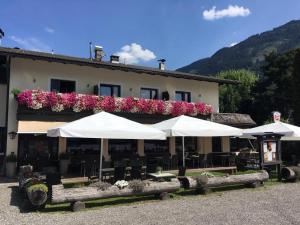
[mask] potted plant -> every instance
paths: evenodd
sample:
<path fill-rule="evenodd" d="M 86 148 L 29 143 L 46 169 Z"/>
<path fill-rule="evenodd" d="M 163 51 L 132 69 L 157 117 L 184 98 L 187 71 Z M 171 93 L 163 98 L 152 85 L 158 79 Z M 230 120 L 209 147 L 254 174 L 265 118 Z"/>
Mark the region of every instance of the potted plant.
<path fill-rule="evenodd" d="M 163 169 L 162 167 L 158 166 L 157 166 L 155 171 L 157 174 L 161 174 Z"/>
<path fill-rule="evenodd" d="M 61 155 L 60 153 L 59 159 L 60 159 L 59 163 L 60 167 L 60 171 L 61 175 L 66 174 L 68 172 L 68 168 L 70 164 L 70 158 L 68 153 L 62 153 Z"/>
<path fill-rule="evenodd" d="M 17 158 L 15 154 L 13 153 L 15 152 L 11 152 L 11 154 L 6 157 L 6 176 L 10 178 L 11 178 L 15 177 L 16 173 Z"/>
<path fill-rule="evenodd" d="M 10 92 L 13 94 L 15 99 L 17 99 L 18 94 L 22 93 L 21 92 L 19 89 L 15 88 Z"/>

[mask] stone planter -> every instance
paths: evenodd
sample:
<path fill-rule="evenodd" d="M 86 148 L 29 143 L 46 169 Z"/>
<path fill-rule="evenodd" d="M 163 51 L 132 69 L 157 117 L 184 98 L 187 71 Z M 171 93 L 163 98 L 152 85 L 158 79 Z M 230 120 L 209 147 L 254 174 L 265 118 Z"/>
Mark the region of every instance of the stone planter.
<path fill-rule="evenodd" d="M 70 159 L 61 159 L 59 163 L 60 173 L 62 175 L 67 174 L 69 165 L 70 165 Z"/>
<path fill-rule="evenodd" d="M 10 178 L 14 178 L 16 175 L 16 171 L 17 167 L 16 166 L 16 162 L 6 162 L 6 176 Z"/>

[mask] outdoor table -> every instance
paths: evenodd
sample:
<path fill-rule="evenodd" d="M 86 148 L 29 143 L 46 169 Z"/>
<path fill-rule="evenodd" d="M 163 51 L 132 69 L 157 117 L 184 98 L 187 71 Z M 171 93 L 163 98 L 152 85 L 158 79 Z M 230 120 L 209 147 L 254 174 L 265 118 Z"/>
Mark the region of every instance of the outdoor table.
<path fill-rule="evenodd" d="M 167 180 L 172 178 L 176 178 L 176 176 L 174 174 L 170 173 L 148 173 L 148 175 L 156 180 L 161 180 L 159 179 Z"/>

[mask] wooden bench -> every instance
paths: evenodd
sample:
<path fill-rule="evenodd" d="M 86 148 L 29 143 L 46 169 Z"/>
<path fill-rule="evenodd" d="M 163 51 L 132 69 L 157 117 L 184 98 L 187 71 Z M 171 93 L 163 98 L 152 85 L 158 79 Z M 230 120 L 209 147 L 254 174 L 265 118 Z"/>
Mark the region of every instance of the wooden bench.
<path fill-rule="evenodd" d="M 219 167 L 205 168 L 189 169 L 186 170 L 186 172 L 200 172 L 198 173 L 205 172 L 222 172 L 226 173 L 233 174 L 237 173 L 237 168 L 236 166 L 232 166 L 230 167 Z M 178 170 L 172 170 L 170 171 L 164 171 L 164 172 L 176 174 L 176 175 L 178 174 Z"/>

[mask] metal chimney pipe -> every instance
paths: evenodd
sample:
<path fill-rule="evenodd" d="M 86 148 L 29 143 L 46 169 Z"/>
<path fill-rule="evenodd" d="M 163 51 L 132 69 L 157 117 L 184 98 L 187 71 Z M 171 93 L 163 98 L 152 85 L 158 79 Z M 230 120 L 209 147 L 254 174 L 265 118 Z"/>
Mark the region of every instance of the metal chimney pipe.
<path fill-rule="evenodd" d="M 89 48 L 90 52 L 90 60 L 92 61 L 93 60 L 92 53 L 93 49 L 92 48 L 92 42 L 89 42 L 89 46 L 90 50 Z"/>

